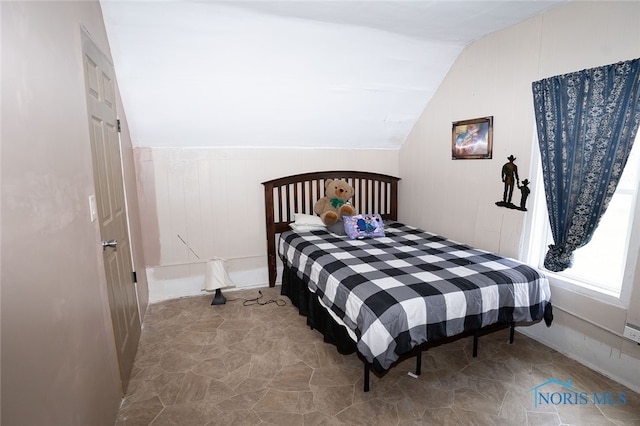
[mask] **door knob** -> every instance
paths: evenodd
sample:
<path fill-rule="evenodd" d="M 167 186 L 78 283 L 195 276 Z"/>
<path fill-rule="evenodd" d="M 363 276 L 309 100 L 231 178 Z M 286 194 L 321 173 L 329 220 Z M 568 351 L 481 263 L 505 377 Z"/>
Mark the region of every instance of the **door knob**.
<path fill-rule="evenodd" d="M 108 247 L 116 248 L 117 244 L 117 240 L 113 239 L 114 240 L 102 240 L 102 244 L 103 250 L 106 250 L 107 246 Z"/>

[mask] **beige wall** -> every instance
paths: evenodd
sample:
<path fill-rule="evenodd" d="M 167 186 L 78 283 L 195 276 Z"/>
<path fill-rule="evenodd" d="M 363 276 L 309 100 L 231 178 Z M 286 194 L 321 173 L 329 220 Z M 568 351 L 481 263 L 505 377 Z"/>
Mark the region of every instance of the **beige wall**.
<path fill-rule="evenodd" d="M 353 150 L 234 148 L 136 148 L 136 161 L 144 240 L 148 271 L 151 302 L 167 298 L 199 293 L 204 279 L 204 265 L 201 261 L 215 256 L 227 258 L 231 278 L 238 287 L 244 286 L 267 285 L 264 189 L 260 183 L 274 178 L 303 172 L 329 170 L 361 170 L 398 175 L 398 150 Z M 188 243 L 191 250 L 179 239 L 178 234 Z"/>
<path fill-rule="evenodd" d="M 502 197 L 501 167 L 511 153 L 516 156 L 520 179 L 530 179 L 532 191 L 543 191 L 542 182 L 537 182 L 531 169 L 532 145 L 535 129 L 531 83 L 546 77 L 640 57 L 640 2 L 572 2 L 547 13 L 481 39 L 467 47 L 457 60 L 403 146 L 400 154 L 401 186 L 400 211 L 401 219 L 464 242 L 509 256 L 518 257 L 525 243 L 525 213 L 496 207 L 494 203 Z M 626 357 L 618 371 L 608 372 L 614 377 L 626 379 L 640 389 L 640 376 L 637 367 L 640 351 L 636 345 L 620 337 L 626 320 L 637 320 L 640 307 L 640 275 L 636 273 L 629 309 L 612 306 L 554 287 L 552 291 L 557 310 L 554 328 L 536 330 L 538 338 L 597 368 Z M 494 147 L 492 160 L 450 160 L 451 123 L 455 121 L 494 115 Z M 626 366 L 634 364 L 635 373 L 625 374 Z M 605 344 L 604 357 L 595 352 Z M 599 342 L 590 347 L 582 342 Z"/>
<path fill-rule="evenodd" d="M 2 209 L 1 310 L 2 425 L 113 425 L 122 392 L 116 357 L 106 289 L 98 223 L 89 221 L 88 196 L 95 193 L 84 86 L 81 41 L 81 25 L 86 28 L 95 42 L 105 54 L 110 55 L 99 3 L 95 1 L 69 2 L 4 2 L 0 3 L 2 18 Z M 128 184 L 132 181 L 132 152 L 128 138 L 123 136 L 125 166 Z M 140 233 L 139 226 L 132 222 L 132 238 L 135 251 Z M 128 204 L 135 206 L 136 190 L 128 193 Z M 138 248 L 136 264 L 144 264 Z M 146 282 L 143 275 L 140 286 L 144 294 Z"/>

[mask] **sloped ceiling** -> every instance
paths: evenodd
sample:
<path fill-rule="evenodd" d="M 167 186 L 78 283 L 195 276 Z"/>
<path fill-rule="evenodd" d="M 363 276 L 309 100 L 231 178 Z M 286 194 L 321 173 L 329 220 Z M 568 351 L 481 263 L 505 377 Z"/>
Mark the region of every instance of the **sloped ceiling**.
<path fill-rule="evenodd" d="M 245 1 L 137 1 L 103 0 L 101 4 L 124 105 L 134 145 L 148 147 L 333 147 L 398 149 L 403 142 L 458 55 L 467 44 L 487 34 L 512 25 L 561 4 L 565 1 Z"/>

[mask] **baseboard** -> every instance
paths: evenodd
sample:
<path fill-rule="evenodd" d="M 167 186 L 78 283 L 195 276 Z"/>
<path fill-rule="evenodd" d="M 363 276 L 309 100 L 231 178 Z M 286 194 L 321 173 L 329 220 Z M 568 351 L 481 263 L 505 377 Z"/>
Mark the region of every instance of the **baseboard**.
<path fill-rule="evenodd" d="M 186 265 L 166 265 L 146 268 L 149 292 L 149 305 L 166 300 L 208 294 L 213 293 L 202 289 L 204 283 L 205 263 L 194 263 Z M 268 274 L 266 266 L 257 268 L 252 265 L 242 269 L 236 262 L 229 261 L 230 265 L 228 272 L 234 286 L 227 288 L 225 292 L 235 289 L 246 289 L 264 287 L 268 286 Z"/>
<path fill-rule="evenodd" d="M 635 392 L 640 394 L 640 376 L 639 359 L 623 353 L 618 349 L 596 340 L 584 334 L 562 325 L 554 324 L 548 329 L 542 322 L 532 326 L 518 327 L 517 331 L 555 350 L 589 368 L 627 387 Z M 598 389 L 592 391 L 604 391 Z"/>

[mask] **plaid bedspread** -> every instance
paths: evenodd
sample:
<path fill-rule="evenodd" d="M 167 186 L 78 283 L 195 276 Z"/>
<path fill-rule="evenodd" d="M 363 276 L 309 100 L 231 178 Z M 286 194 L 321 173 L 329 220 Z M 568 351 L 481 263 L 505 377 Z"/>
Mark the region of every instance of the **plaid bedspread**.
<path fill-rule="evenodd" d="M 356 334 L 358 351 L 379 371 L 385 370 L 403 354 L 420 344 L 478 329 L 495 323 L 532 322 L 543 318 L 546 307 L 550 308 L 550 290 L 547 278 L 539 271 L 515 260 L 464 245 L 401 223 L 385 223 L 385 238 L 354 240 L 324 231 L 296 232 L 288 231 L 280 235 L 279 256 L 307 283 L 310 290 L 316 293 L 323 303 Z"/>

